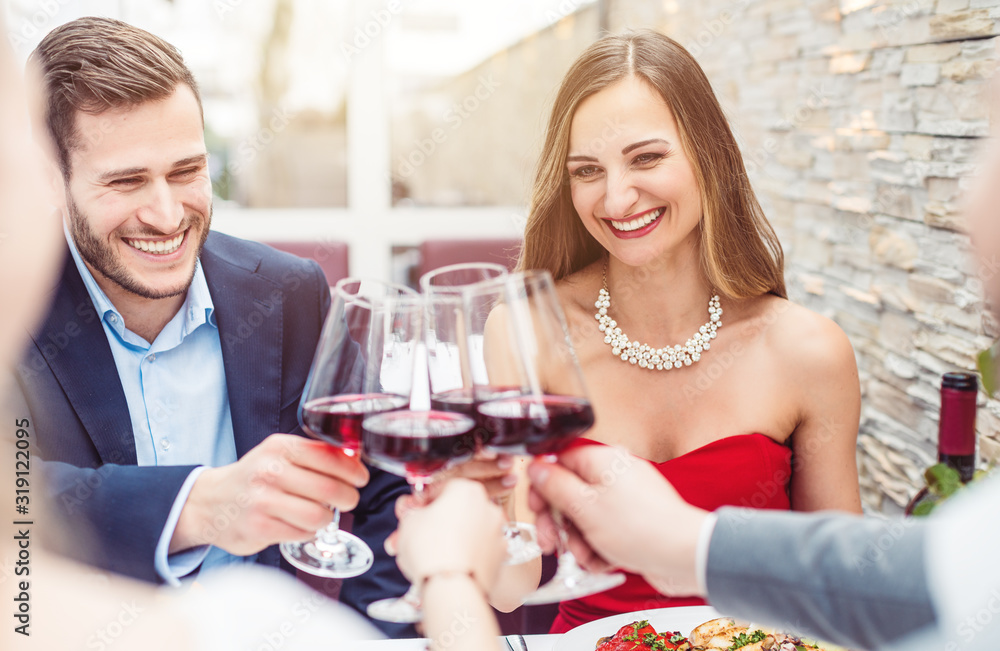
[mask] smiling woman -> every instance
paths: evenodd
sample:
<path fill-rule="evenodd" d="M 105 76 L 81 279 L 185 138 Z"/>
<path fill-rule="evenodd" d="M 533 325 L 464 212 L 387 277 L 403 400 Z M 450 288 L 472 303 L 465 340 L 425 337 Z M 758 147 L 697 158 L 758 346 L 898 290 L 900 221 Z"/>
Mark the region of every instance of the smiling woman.
<path fill-rule="evenodd" d="M 597 418 L 586 437 L 593 443 L 620 446 L 652 463 L 688 502 L 709 510 L 728 505 L 801 510 L 836 509 L 860 512 L 855 450 L 860 407 L 860 388 L 851 344 L 836 324 L 786 300 L 782 249 L 751 188 L 740 151 L 707 77 L 690 54 L 670 38 L 652 31 L 639 31 L 597 40 L 570 68 L 557 94 L 535 180 L 520 267 L 548 269 L 555 278 Z M 601 594 L 562 603 L 553 633 L 618 612 L 704 603 L 683 593 L 667 597 L 634 574 L 622 586 Z"/>

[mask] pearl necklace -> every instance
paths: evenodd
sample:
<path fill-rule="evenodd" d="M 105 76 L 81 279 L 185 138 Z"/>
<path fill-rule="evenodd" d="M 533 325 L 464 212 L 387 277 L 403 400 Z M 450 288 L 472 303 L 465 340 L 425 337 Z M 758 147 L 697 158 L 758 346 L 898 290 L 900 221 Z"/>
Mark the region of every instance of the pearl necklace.
<path fill-rule="evenodd" d="M 718 295 L 713 295 L 709 301 L 709 321 L 682 346 L 678 345 L 658 348 L 632 341 L 622 331 L 615 320 L 608 316 L 611 300 L 607 285 L 607 262 L 605 261 L 603 276 L 603 285 L 595 305 L 598 310 L 595 317 L 599 323 L 599 330 L 605 334 L 604 342 L 610 346 L 613 354 L 630 363 L 647 369 L 666 370 L 688 366 L 700 360 L 702 351 L 710 349 L 710 340 L 715 339 L 717 329 L 722 326 L 721 317 L 723 312 Z"/>

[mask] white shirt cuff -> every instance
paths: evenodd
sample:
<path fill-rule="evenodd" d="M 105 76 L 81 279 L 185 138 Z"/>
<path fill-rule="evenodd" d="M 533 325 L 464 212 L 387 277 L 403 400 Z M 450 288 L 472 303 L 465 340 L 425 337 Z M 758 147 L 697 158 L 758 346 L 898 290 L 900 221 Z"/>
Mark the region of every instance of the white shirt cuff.
<path fill-rule="evenodd" d="M 177 588 L 181 585 L 179 579 L 195 571 L 205 559 L 211 547 L 207 545 L 197 547 L 170 555 L 168 555 L 169 546 L 184 506 L 196 480 L 207 467 L 202 466 L 195 469 L 191 472 L 178 492 L 160 537 L 155 551 L 154 566 L 157 573 L 167 584 Z"/>
<path fill-rule="evenodd" d="M 700 529 L 695 555 L 695 577 L 700 595 L 707 597 L 708 593 L 707 588 L 707 568 L 709 551 L 711 540 L 718 518 L 715 513 L 709 513 L 706 516 Z"/>

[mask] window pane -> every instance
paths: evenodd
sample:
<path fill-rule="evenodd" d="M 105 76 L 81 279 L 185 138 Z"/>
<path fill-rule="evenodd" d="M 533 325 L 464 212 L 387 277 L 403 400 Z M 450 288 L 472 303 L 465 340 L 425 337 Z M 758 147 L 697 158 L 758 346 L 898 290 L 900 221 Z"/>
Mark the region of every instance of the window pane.
<path fill-rule="evenodd" d="M 539 2 L 535 0 L 511 0 L 501 3 L 473 3 L 456 0 L 426 0 L 405 4 L 388 31 L 386 59 L 388 89 L 391 111 L 391 163 L 394 205 L 458 206 L 463 205 L 521 205 L 526 203 L 533 170 L 544 131 L 548 109 L 558 83 L 578 54 L 598 36 L 598 10 L 595 2 Z"/>

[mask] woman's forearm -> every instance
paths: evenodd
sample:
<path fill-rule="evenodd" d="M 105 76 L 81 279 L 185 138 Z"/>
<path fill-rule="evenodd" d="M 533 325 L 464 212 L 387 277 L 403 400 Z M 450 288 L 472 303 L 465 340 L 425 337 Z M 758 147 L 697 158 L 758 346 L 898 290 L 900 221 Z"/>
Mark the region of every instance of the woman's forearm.
<path fill-rule="evenodd" d="M 477 584 L 470 575 L 457 573 L 430 576 L 425 582 L 423 590 L 424 630 L 431 643 L 431 649 L 438 651 L 476 651 L 499 648 L 499 630 L 494 614 Z"/>
<path fill-rule="evenodd" d="M 541 559 L 537 558 L 522 564 L 502 567 L 497 582 L 488 597 L 490 605 L 503 612 L 510 612 L 521 605 L 524 597 L 538 587 L 541 576 Z"/>

